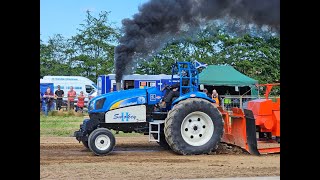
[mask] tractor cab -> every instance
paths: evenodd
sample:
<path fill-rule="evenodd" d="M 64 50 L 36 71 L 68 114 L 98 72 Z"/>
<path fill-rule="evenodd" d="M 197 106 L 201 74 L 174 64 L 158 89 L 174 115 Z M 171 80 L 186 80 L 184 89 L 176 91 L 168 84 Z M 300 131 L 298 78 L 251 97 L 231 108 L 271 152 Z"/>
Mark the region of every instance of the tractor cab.
<path fill-rule="evenodd" d="M 173 78 L 173 74 L 178 74 L 180 78 L 180 79 L 179 83 L 177 83 L 179 86 L 179 90 L 180 96 L 181 96 L 187 93 L 194 92 L 198 92 L 198 88 L 199 80 L 198 72 L 194 65 L 188 62 L 176 62 L 172 67 L 172 80 Z"/>
<path fill-rule="evenodd" d="M 176 73 L 179 77 L 179 82 L 173 84 L 173 83 L 169 86 L 165 87 L 164 90 L 166 90 L 163 100 L 163 104 L 165 104 L 165 106 L 164 111 L 170 111 L 174 104 L 175 104 L 179 101 L 186 98 L 195 97 L 197 96 L 203 98 L 205 97 L 201 91 L 200 93 L 198 89 L 199 81 L 198 71 L 196 68 L 192 63 L 188 62 L 176 62 L 172 67 L 172 75 L 171 82 L 173 82 L 173 78 Z M 210 101 L 215 102 L 209 98 L 204 98 Z"/>

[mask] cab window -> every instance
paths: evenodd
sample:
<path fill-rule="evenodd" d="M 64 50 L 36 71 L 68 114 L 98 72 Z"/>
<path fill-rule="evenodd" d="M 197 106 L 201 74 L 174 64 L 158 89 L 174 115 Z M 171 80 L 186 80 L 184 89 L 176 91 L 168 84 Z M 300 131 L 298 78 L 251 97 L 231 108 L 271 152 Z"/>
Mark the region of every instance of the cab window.
<path fill-rule="evenodd" d="M 95 89 L 90 85 L 85 85 L 86 89 L 86 93 L 90 93 Z"/>

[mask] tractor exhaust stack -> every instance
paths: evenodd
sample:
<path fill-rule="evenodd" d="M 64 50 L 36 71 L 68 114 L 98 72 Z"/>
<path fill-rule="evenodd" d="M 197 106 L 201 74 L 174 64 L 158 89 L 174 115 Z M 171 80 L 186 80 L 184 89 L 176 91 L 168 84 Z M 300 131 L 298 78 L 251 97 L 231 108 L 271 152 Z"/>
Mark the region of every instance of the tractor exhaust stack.
<path fill-rule="evenodd" d="M 121 90 L 121 82 L 116 82 L 116 89 L 117 91 Z"/>

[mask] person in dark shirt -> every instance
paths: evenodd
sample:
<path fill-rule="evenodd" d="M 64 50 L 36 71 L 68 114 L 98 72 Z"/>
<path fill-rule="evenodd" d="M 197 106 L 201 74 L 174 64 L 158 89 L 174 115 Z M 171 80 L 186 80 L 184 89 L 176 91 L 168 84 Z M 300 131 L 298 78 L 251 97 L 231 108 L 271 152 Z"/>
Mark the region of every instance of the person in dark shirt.
<path fill-rule="evenodd" d="M 44 100 L 46 104 L 46 106 L 45 115 L 48 116 L 48 112 L 50 111 L 53 104 L 54 96 L 54 95 L 51 91 L 50 87 L 49 86 L 43 96 Z"/>
<path fill-rule="evenodd" d="M 205 89 L 202 91 L 208 96 L 206 97 L 212 98 L 212 95 L 207 91 L 209 90 Z"/>
<path fill-rule="evenodd" d="M 60 110 L 63 102 L 64 92 L 64 91 L 60 89 L 60 85 L 58 85 L 57 88 L 58 88 L 55 92 L 56 102 L 57 106 L 56 104 L 56 110 Z"/>
<path fill-rule="evenodd" d="M 166 109 L 169 110 L 171 105 L 174 100 L 180 96 L 180 94 L 178 90 L 179 89 L 179 85 L 177 84 L 175 84 L 171 86 L 172 91 L 170 91 L 164 99 L 164 100 L 166 104 Z"/>

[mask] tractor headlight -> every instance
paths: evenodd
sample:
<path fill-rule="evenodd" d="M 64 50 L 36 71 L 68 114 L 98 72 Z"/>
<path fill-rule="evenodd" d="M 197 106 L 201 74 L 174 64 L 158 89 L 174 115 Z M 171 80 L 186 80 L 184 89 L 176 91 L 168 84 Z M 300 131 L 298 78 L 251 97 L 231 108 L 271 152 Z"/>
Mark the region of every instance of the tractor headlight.
<path fill-rule="evenodd" d="M 105 101 L 106 99 L 107 98 L 102 98 L 98 100 L 97 100 L 95 104 L 95 109 L 102 109 Z"/>
<path fill-rule="evenodd" d="M 88 107 L 88 111 L 102 109 L 106 99 L 104 96 L 104 98 L 91 100 Z"/>

